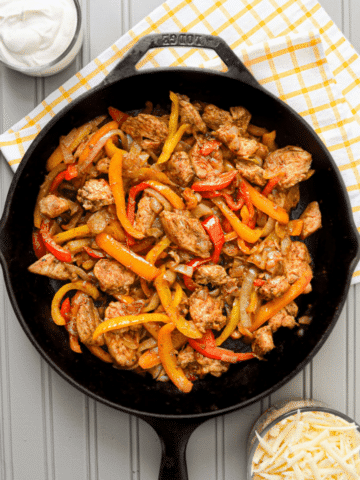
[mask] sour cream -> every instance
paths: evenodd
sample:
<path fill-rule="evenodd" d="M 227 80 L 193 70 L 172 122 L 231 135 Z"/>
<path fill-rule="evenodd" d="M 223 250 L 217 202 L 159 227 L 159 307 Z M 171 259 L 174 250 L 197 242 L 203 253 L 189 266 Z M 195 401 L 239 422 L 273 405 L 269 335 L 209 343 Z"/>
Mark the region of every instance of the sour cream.
<path fill-rule="evenodd" d="M 69 46 L 75 34 L 78 20 L 76 7 L 73 0 L 0 0 L 0 56 L 3 61 L 11 66 L 30 69 L 44 66 L 56 60 Z"/>

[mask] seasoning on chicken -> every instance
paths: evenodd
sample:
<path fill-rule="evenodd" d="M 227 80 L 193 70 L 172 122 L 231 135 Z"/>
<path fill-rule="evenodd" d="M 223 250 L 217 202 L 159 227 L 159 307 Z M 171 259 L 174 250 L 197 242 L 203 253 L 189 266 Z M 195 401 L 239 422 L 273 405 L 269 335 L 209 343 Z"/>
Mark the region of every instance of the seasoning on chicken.
<path fill-rule="evenodd" d="M 102 179 L 89 179 L 84 185 L 78 192 L 77 199 L 82 205 L 84 209 L 89 211 L 94 212 L 107 205 L 114 204 L 114 198 L 110 188 L 109 184 L 106 180 Z"/>
<path fill-rule="evenodd" d="M 200 115 L 198 110 L 189 102 L 183 99 L 179 95 L 180 99 L 179 102 L 180 110 L 181 124 L 189 124 L 195 127 L 196 130 L 204 133 L 207 131 L 207 127 Z"/>
<path fill-rule="evenodd" d="M 59 216 L 70 208 L 70 205 L 68 200 L 52 194 L 50 194 L 40 200 L 40 213 L 50 218 L 55 218 Z"/>
<path fill-rule="evenodd" d="M 104 340 L 103 336 L 98 337 L 95 341 L 92 337 L 97 326 L 101 323 L 101 319 L 98 310 L 95 306 L 93 301 L 91 297 L 83 293 L 81 297 L 81 301 L 76 317 L 76 328 L 81 342 L 87 345 L 92 345 L 101 346 L 104 344 Z"/>
<path fill-rule="evenodd" d="M 281 172 L 284 174 L 280 179 L 278 186 L 281 188 L 289 188 L 302 181 L 307 179 L 309 170 L 312 162 L 312 158 L 311 154 L 299 147 L 293 146 L 288 146 L 284 148 L 276 150 L 267 156 L 264 162 L 263 168 L 264 168 L 269 176 L 269 178 Z"/>
<path fill-rule="evenodd" d="M 142 233 L 148 236 L 149 235 L 149 231 L 153 224 L 157 216 L 163 209 L 163 208 L 159 201 L 155 198 L 144 195 L 140 200 L 138 204 L 138 209 L 136 214 L 135 223 L 135 228 Z"/>
<path fill-rule="evenodd" d="M 287 291 L 290 286 L 288 279 L 283 275 L 271 277 L 259 288 L 259 292 L 265 299 L 270 300 L 280 296 Z"/>
<path fill-rule="evenodd" d="M 122 130 L 129 135 L 136 141 L 144 137 L 155 141 L 159 141 L 164 142 L 168 134 L 168 128 L 165 122 L 154 115 L 144 114 L 141 113 L 135 117 L 128 117 L 126 121 L 122 125 Z"/>
<path fill-rule="evenodd" d="M 202 258 L 206 258 L 210 256 L 210 252 L 212 248 L 212 244 L 205 230 L 198 219 L 186 214 L 181 211 L 177 211 L 171 212 L 167 211 L 163 211 L 160 216 L 163 227 L 166 234 L 170 240 L 181 248 L 186 250 Z"/>
<path fill-rule="evenodd" d="M 242 135 L 238 127 L 235 124 L 227 123 L 220 127 L 215 133 L 216 137 L 222 142 L 236 155 L 245 159 L 255 153 L 259 147 L 258 143 L 255 139 L 248 138 Z"/>
<path fill-rule="evenodd" d="M 226 324 L 226 318 L 222 313 L 222 307 L 223 309 L 222 301 L 212 297 L 209 295 L 209 291 L 206 287 L 197 290 L 192 294 L 189 300 L 189 311 L 192 319 L 199 330 L 204 333 L 209 329 L 219 330 Z"/>
<path fill-rule="evenodd" d="M 223 285 L 227 283 L 230 279 L 227 274 L 225 268 L 219 265 L 200 265 L 196 271 L 194 277 L 195 282 L 202 285 L 212 284 L 213 285 Z"/>
<path fill-rule="evenodd" d="M 66 264 L 56 259 L 55 256 L 50 253 L 48 253 L 34 263 L 30 266 L 28 268 L 29 271 L 36 274 L 43 275 L 56 280 L 67 280 L 71 279 L 71 273 L 66 269 Z"/>
<path fill-rule="evenodd" d="M 236 106 L 238 107 L 230 107 L 230 112 L 233 118 L 233 122 L 238 128 L 240 132 L 240 133 L 244 134 L 247 130 L 248 127 L 251 120 L 251 114 L 248 110 L 241 106 Z"/>
<path fill-rule="evenodd" d="M 101 290 L 111 294 L 116 293 L 114 294 L 125 292 L 134 282 L 137 276 L 132 271 L 127 269 L 119 263 L 113 260 L 101 259 L 94 265 L 94 274 L 100 285 Z"/>
<path fill-rule="evenodd" d="M 314 201 L 309 204 L 299 218 L 304 221 L 302 231 L 300 236 L 303 240 L 305 239 L 319 229 L 322 225 L 321 218 L 321 214 L 318 202 Z"/>
<path fill-rule="evenodd" d="M 171 180 L 177 183 L 182 187 L 186 187 L 194 178 L 194 173 L 189 156 L 184 150 L 180 152 L 175 152 L 167 163 L 167 173 Z"/>
<path fill-rule="evenodd" d="M 226 111 L 221 109 L 215 105 L 209 104 L 204 108 L 204 112 L 202 118 L 206 125 L 212 130 L 216 130 L 226 123 L 231 122 L 233 118 L 230 113 Z"/>
<path fill-rule="evenodd" d="M 251 161 L 242 160 L 236 162 L 236 167 L 243 177 L 252 183 L 256 185 L 263 186 L 268 182 L 264 177 L 264 173 L 265 173 L 264 169 L 255 163 Z"/>

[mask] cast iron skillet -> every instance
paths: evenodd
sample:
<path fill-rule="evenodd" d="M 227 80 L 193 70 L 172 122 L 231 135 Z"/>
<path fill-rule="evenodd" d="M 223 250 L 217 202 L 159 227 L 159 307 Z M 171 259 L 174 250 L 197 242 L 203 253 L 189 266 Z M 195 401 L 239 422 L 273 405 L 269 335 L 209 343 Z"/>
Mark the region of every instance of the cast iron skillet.
<path fill-rule="evenodd" d="M 353 220 L 347 194 L 340 175 L 328 151 L 310 127 L 291 109 L 260 86 L 224 41 L 217 37 L 193 34 L 165 34 L 143 37 L 99 86 L 70 104 L 47 125 L 32 144 L 16 173 L 9 192 L 0 228 L 0 257 L 11 302 L 23 329 L 39 352 L 60 375 L 84 393 L 112 407 L 137 416 L 149 423 L 160 436 L 163 451 L 160 479 L 187 480 L 185 450 L 189 436 L 196 427 L 209 418 L 244 407 L 275 391 L 298 373 L 320 349 L 336 323 L 345 301 L 352 274 L 359 258 L 359 238 Z M 266 363 L 254 360 L 231 366 L 230 370 L 219 378 L 209 376 L 195 383 L 192 393 L 180 394 L 172 384 L 157 383 L 147 376 L 140 376 L 128 371 L 117 370 L 94 357 L 85 349 L 81 356 L 69 350 L 65 329 L 58 328 L 50 319 L 50 302 L 60 283 L 28 273 L 27 267 L 36 260 L 31 245 L 33 211 L 37 194 L 44 177 L 46 160 L 57 145 L 60 136 L 100 114 L 104 113 L 110 105 L 125 110 L 141 109 L 147 100 L 169 107 L 169 90 L 186 94 L 193 100 L 204 100 L 226 109 L 240 104 L 251 110 L 253 124 L 277 130 L 277 140 L 280 146 L 299 145 L 313 154 L 315 175 L 301 185 L 301 203 L 293 214 L 297 216 L 310 201 L 316 200 L 320 202 L 324 225 L 307 243 L 314 262 L 313 292 L 299 300 L 300 314 L 306 312 L 315 319 L 303 332 L 302 337 L 287 329 L 281 329 L 275 335 L 276 349 L 269 354 Z M 216 51 L 228 68 L 226 73 L 193 68 L 165 68 L 148 71 L 137 71 L 135 65 L 151 47 L 185 46 L 209 48 Z M 229 341 L 228 348 L 239 349 Z"/>

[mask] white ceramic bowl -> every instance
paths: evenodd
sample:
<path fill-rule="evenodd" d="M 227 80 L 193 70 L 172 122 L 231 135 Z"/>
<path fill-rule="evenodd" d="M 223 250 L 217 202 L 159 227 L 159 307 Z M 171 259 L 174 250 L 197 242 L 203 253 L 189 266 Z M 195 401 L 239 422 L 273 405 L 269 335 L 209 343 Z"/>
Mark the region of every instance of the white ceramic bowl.
<path fill-rule="evenodd" d="M 58 73 L 72 63 L 81 48 L 83 41 L 83 24 L 81 10 L 79 0 L 73 0 L 75 5 L 77 16 L 77 24 L 73 38 L 66 50 L 53 61 L 45 65 L 33 67 L 21 67 L 8 62 L 4 59 L 0 57 L 0 63 L 12 69 L 27 75 L 42 77 L 53 75 Z"/>

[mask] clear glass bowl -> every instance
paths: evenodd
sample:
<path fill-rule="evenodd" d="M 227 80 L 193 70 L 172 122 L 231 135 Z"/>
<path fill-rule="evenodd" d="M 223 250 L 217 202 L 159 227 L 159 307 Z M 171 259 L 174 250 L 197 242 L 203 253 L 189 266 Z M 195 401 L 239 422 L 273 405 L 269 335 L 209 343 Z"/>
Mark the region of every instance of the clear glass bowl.
<path fill-rule="evenodd" d="M 355 423 L 355 424 L 360 434 L 360 426 L 352 419 L 343 413 L 330 408 L 323 402 L 315 400 L 307 400 L 299 398 L 295 398 L 290 400 L 286 400 L 278 403 L 266 410 L 256 421 L 249 434 L 247 444 L 247 480 L 252 480 L 253 478 L 251 473 L 253 458 L 256 450 L 259 444 L 255 431 L 261 436 L 264 437 L 270 429 L 283 420 L 288 417 L 296 414 L 299 409 L 302 412 L 310 411 L 313 412 L 325 412 L 341 418 L 349 423 Z"/>
<path fill-rule="evenodd" d="M 73 38 L 71 42 L 64 52 L 51 62 L 42 66 L 30 67 L 23 67 L 12 64 L 0 58 L 0 63 L 12 69 L 27 75 L 41 77 L 53 75 L 58 73 L 72 63 L 79 51 L 83 42 L 83 24 L 81 10 L 79 0 L 73 0 L 76 9 L 77 17 L 77 24 Z"/>

